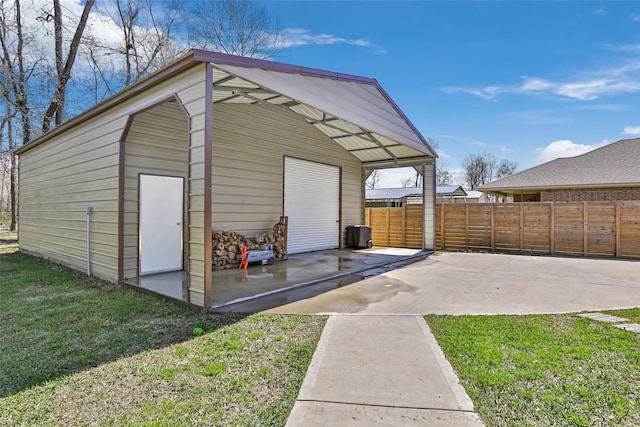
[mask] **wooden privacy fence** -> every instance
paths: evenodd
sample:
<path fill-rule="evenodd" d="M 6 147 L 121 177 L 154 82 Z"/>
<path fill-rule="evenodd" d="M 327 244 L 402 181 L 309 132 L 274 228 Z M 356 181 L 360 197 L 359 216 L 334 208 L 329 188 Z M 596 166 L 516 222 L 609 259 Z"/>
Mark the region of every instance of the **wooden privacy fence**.
<path fill-rule="evenodd" d="M 379 246 L 415 248 L 422 249 L 422 228 L 423 224 L 422 209 L 422 204 L 407 204 L 402 207 L 390 208 L 383 207 L 375 208 L 366 208 L 365 212 L 366 224 L 372 228 L 372 245 Z"/>
<path fill-rule="evenodd" d="M 436 204 L 436 249 L 455 251 L 489 251 L 588 256 L 602 256 L 640 258 L 640 201 L 591 201 L 587 202 L 569 202 L 440 204 Z M 368 208 L 366 214 L 367 224 L 372 227 L 373 245 L 421 248 L 422 231 L 422 205 L 407 205 L 401 208 Z"/>

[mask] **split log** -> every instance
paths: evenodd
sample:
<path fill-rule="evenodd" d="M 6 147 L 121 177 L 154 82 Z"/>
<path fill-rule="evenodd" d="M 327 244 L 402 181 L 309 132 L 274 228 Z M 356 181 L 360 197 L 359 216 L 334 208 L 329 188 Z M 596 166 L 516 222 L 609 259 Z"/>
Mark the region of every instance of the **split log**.
<path fill-rule="evenodd" d="M 214 269 L 220 269 L 237 267 L 241 260 L 241 250 L 242 246 L 246 246 L 248 251 L 255 250 L 260 250 L 262 246 L 268 244 L 272 245 L 275 259 L 278 260 L 286 258 L 287 217 L 281 217 L 280 221 L 274 225 L 273 229 L 263 234 L 256 235 L 254 239 L 250 239 L 243 235 L 233 231 L 214 231 L 212 234 L 212 244 L 213 250 L 212 259 Z"/>

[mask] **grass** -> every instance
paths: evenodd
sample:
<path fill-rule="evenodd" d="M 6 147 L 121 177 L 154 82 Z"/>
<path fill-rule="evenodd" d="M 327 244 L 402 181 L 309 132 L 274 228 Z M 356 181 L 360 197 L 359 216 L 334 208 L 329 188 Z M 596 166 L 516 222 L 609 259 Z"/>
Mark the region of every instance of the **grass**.
<path fill-rule="evenodd" d="M 17 242 L 17 231 L 9 231 L 5 229 L 0 228 L 0 253 L 11 252 L 15 252 L 17 249 L 15 245 Z"/>
<path fill-rule="evenodd" d="M 172 425 L 279 426 L 284 424 L 293 405 L 325 322 L 325 317 L 270 315 L 209 314 L 193 311 L 158 298 L 85 276 L 81 273 L 20 253 L 14 247 L 0 247 L 0 349 L 0 425 Z M 196 337 L 191 333 L 196 326 L 206 333 Z"/>
<path fill-rule="evenodd" d="M 640 339 L 635 333 L 618 329 L 609 324 L 571 315 L 489 316 L 444 316 L 428 315 L 426 319 L 448 359 L 458 374 L 477 411 L 487 426 L 640 426 Z M 610 313 L 640 320 L 640 309 Z"/>

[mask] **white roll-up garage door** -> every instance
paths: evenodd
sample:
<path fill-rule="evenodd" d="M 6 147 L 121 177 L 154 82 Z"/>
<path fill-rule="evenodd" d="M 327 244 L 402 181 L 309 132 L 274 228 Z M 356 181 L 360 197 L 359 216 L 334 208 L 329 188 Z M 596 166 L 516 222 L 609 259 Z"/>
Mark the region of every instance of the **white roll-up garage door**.
<path fill-rule="evenodd" d="M 296 253 L 337 248 L 340 240 L 339 207 L 340 187 L 340 172 L 338 167 L 297 159 L 285 157 L 284 215 L 288 217 L 288 239 L 287 243 L 288 253 Z"/>

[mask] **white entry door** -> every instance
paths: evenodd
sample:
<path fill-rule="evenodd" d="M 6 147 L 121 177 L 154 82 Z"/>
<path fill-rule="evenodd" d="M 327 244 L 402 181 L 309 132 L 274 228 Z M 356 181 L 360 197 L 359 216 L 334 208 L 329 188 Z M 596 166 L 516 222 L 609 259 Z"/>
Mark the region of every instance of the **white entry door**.
<path fill-rule="evenodd" d="M 340 240 L 339 205 L 340 193 L 340 171 L 338 167 L 287 157 L 285 161 L 284 216 L 288 216 L 288 234 L 287 249 L 290 254 L 320 250 L 338 248 Z"/>
<path fill-rule="evenodd" d="M 184 178 L 147 175 L 140 175 L 139 214 L 139 231 L 140 275 L 179 270 L 183 270 L 183 214 Z"/>

